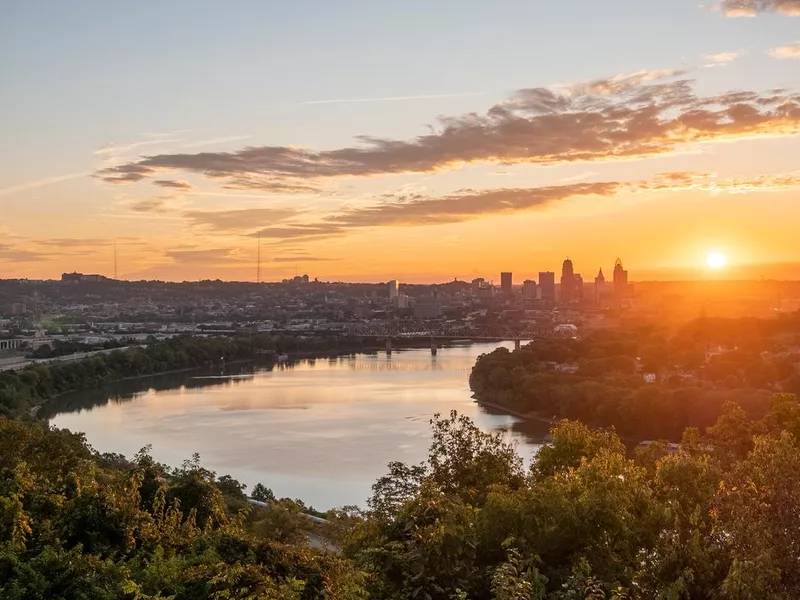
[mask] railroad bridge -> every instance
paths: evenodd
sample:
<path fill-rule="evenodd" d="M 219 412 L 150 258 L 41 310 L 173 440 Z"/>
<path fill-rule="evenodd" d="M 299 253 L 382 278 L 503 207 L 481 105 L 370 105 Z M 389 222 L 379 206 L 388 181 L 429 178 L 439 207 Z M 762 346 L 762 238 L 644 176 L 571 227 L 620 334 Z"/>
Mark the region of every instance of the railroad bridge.
<path fill-rule="evenodd" d="M 436 355 L 437 347 L 437 340 L 514 341 L 515 349 L 519 349 L 521 342 L 547 338 L 577 338 L 577 329 L 574 325 L 534 324 L 507 325 L 495 324 L 479 325 L 467 323 L 411 321 L 390 321 L 386 322 L 346 324 L 345 329 L 347 335 L 355 337 L 382 338 L 386 340 L 386 350 L 391 353 L 393 338 L 431 338 L 431 352 Z"/>

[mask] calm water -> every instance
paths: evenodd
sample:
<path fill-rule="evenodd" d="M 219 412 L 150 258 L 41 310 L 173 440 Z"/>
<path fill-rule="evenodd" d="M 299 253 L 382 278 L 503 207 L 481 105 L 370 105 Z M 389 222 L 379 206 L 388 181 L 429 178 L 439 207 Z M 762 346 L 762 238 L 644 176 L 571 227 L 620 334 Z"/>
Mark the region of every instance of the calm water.
<path fill-rule="evenodd" d="M 536 448 L 529 433 L 522 433 L 514 417 L 489 413 L 470 399 L 468 376 L 478 354 L 494 350 L 499 344 L 479 344 L 442 348 L 434 358 L 428 350 L 397 350 L 390 356 L 382 353 L 297 361 L 289 365 L 270 368 L 250 365 L 227 368 L 225 375 L 188 373 L 141 380 L 64 398 L 49 409 L 52 425 L 86 433 L 89 442 L 100 452 L 118 452 L 130 457 L 148 443 L 156 460 L 174 466 L 198 451 L 206 468 L 232 476 L 250 486 L 261 481 L 281 497 L 299 498 L 320 509 L 349 504 L 363 505 L 376 478 L 384 474 L 390 460 L 418 463 L 425 458 L 430 439 L 429 420 L 436 411 L 445 414 L 453 408 L 467 415 L 485 430 L 501 430 L 519 445 L 519 453 L 528 460 Z"/>

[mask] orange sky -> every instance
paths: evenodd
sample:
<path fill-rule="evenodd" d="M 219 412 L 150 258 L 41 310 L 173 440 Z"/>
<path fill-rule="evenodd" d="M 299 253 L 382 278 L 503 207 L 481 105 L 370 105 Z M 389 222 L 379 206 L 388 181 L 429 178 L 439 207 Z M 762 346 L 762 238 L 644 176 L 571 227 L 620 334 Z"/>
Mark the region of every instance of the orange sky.
<path fill-rule="evenodd" d="M 11 83 L 9 104 L 0 121 L 11 134 L 0 146 L 5 166 L 0 173 L 0 277 L 54 278 L 73 270 L 113 275 L 115 244 L 120 278 L 183 280 L 207 278 L 254 280 L 260 235 L 263 280 L 275 280 L 302 272 L 324 280 L 428 282 L 481 277 L 497 281 L 500 270 L 514 271 L 516 283 L 543 270 L 557 271 L 568 255 L 587 281 L 621 257 L 633 280 L 719 277 L 800 279 L 800 201 L 800 45 L 785 35 L 798 20 L 779 8 L 742 20 L 734 10 L 703 10 L 682 1 L 674 8 L 689 27 L 704 23 L 714 47 L 701 47 L 697 39 L 678 49 L 671 31 L 653 29 L 653 45 L 637 56 L 612 54 L 613 48 L 599 48 L 588 64 L 577 59 L 594 45 L 576 36 L 575 60 L 567 53 L 559 63 L 499 73 L 476 63 L 474 73 L 460 74 L 458 56 L 449 56 L 451 70 L 440 75 L 447 93 L 400 93 L 414 82 L 413 68 L 424 56 L 404 57 L 410 72 L 351 70 L 337 91 L 294 80 L 276 94 L 304 95 L 308 101 L 252 106 L 221 73 L 243 83 L 247 69 L 200 72 L 195 83 L 165 77 L 179 68 L 181 32 L 169 53 L 134 66 L 142 70 L 109 75 L 102 53 L 78 57 L 78 41 L 66 41 L 67 56 L 50 64 L 22 58 L 22 39 L 6 41 L 19 63 L 2 77 Z M 237 39 L 226 34 L 208 43 L 221 52 L 231 45 L 250 57 L 259 37 Z M 705 258 L 712 250 L 725 253 L 729 265 L 717 274 L 706 269 Z M 232 91 L 206 110 L 200 89 L 211 95 L 230 86 Z M 522 49 L 537 54 L 550 47 L 539 37 Z M 86 88 L 68 83 L 95 74 L 99 80 Z M 275 77 L 301 58 L 287 57 L 288 65 L 268 67 Z M 391 47 L 377 45 L 376 55 L 389 62 Z M 54 84 L 50 70 L 58 68 L 68 78 Z M 392 74 L 405 80 L 402 89 L 388 86 Z M 186 85 L 204 86 L 187 96 Z"/>

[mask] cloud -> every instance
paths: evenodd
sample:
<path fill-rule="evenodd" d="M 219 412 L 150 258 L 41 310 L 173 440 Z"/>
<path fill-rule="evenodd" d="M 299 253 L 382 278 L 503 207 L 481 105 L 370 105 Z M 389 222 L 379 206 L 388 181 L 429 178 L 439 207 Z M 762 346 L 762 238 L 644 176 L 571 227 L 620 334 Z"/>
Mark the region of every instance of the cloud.
<path fill-rule="evenodd" d="M 188 191 L 192 190 L 192 186 L 187 182 L 180 180 L 154 180 L 153 184 L 161 187 L 181 190 L 184 191 Z"/>
<path fill-rule="evenodd" d="M 499 189 L 482 191 L 464 190 L 456 194 L 433 198 L 417 195 L 402 197 L 369 207 L 354 209 L 332 217 L 330 221 L 350 227 L 397 225 L 405 226 L 450 223 L 474 219 L 481 216 L 510 213 L 545 207 L 557 202 L 580 196 L 611 196 L 619 190 L 621 184 L 614 182 L 597 183 L 579 183 L 568 185 L 521 189 Z"/>
<path fill-rule="evenodd" d="M 295 263 L 318 262 L 323 262 L 336 261 L 341 259 L 336 258 L 326 257 L 304 256 L 291 256 L 289 257 L 277 257 L 272 259 L 272 262 L 281 263 Z"/>
<path fill-rule="evenodd" d="M 480 96 L 482 92 L 466 92 L 462 93 L 453 93 L 437 94 L 417 95 L 399 96 L 377 97 L 347 98 L 305 101 L 298 104 L 302 105 L 338 104 L 353 103 L 386 102 L 399 101 L 405 101 L 452 98 Z"/>
<path fill-rule="evenodd" d="M 36 251 L 28 250 L 4 244 L 0 244 L 0 258 L 15 263 L 22 263 L 37 262 L 51 259 L 52 255 Z"/>
<path fill-rule="evenodd" d="M 172 198 L 171 196 L 162 196 L 135 201 L 130 207 L 133 211 L 141 213 L 147 213 L 151 212 L 156 213 L 161 213 L 169 211 L 172 208 L 169 203 Z"/>
<path fill-rule="evenodd" d="M 727 52 L 723 52 L 714 54 L 705 55 L 704 57 L 710 64 L 706 66 L 714 66 L 727 64 L 739 58 L 742 54 L 740 52 L 731 51 Z"/>
<path fill-rule="evenodd" d="M 172 137 L 168 137 L 164 135 L 160 135 L 152 139 L 142 140 L 134 142 L 124 143 L 119 143 L 111 142 L 104 144 L 93 153 L 96 155 L 110 155 L 129 151 L 143 146 L 164 144 L 179 141 L 179 138 Z"/>
<path fill-rule="evenodd" d="M 645 191 L 676 191 L 680 192 L 693 191 L 712 193 L 740 194 L 745 193 L 767 193 L 800 190 L 800 173 L 776 174 L 766 174 L 753 177 L 729 178 L 719 178 L 713 174 L 693 172 L 674 172 L 658 174 L 649 181 L 635 182 L 629 185 L 630 189 Z"/>
<path fill-rule="evenodd" d="M 246 135 L 236 135 L 230 136 L 197 141 L 188 143 L 182 145 L 183 148 L 192 148 L 213 145 L 218 145 L 248 139 L 252 137 L 252 136 L 248 134 Z"/>
<path fill-rule="evenodd" d="M 252 208 L 243 209 L 216 211 L 188 211 L 183 214 L 194 226 L 205 227 L 220 231 L 251 231 L 257 228 L 283 221 L 298 214 L 296 210 L 288 208 Z"/>
<path fill-rule="evenodd" d="M 727 16 L 732 17 L 754 17 L 763 12 L 773 12 L 789 16 L 796 16 L 800 15 L 800 0 L 722 0 L 721 8 L 723 13 Z"/>
<path fill-rule="evenodd" d="M 715 174 L 695 172 L 671 172 L 659 174 L 648 180 L 616 182 L 577 183 L 546 187 L 511 189 L 493 189 L 480 191 L 466 190 L 442 197 L 431 197 L 420 195 L 390 197 L 388 201 L 362 208 L 353 209 L 328 218 L 328 221 L 347 228 L 386 226 L 416 226 L 454 223 L 472 220 L 489 215 L 500 215 L 547 208 L 555 204 L 580 197 L 592 196 L 608 200 L 621 193 L 667 192 L 748 193 L 800 190 L 800 173 L 765 175 L 748 178 L 718 178 Z"/>
<path fill-rule="evenodd" d="M 4 188 L 0 188 L 0 196 L 27 191 L 32 189 L 65 181 L 90 176 L 92 172 L 83 171 L 68 174 L 44 178 Z"/>
<path fill-rule="evenodd" d="M 590 171 L 582 173 L 576 175 L 564 178 L 560 181 L 563 183 L 571 183 L 585 180 L 596 176 L 600 173 L 596 171 Z"/>
<path fill-rule="evenodd" d="M 347 233 L 347 229 L 339 224 L 322 222 L 313 224 L 289 224 L 279 227 L 269 227 L 263 228 L 249 234 L 250 237 L 260 237 L 265 239 L 298 240 L 314 238 L 317 239 L 343 235 Z"/>
<path fill-rule="evenodd" d="M 770 51 L 771 56 L 781 59 L 800 59 L 800 43 L 797 43 L 775 48 Z"/>
<path fill-rule="evenodd" d="M 191 250 L 169 250 L 164 255 L 173 261 L 173 263 L 197 265 L 198 264 L 205 265 L 225 264 L 247 262 L 251 260 L 249 256 L 244 256 L 238 248 L 211 248 L 213 249 Z"/>
<path fill-rule="evenodd" d="M 428 133 L 409 140 L 400 140 L 360 136 L 358 145 L 322 151 L 286 146 L 249 147 L 233 152 L 209 152 L 197 154 L 160 154 L 101 170 L 95 175 L 109 182 L 120 183 L 136 181 L 166 172 L 196 173 L 221 182 L 234 189 L 258 189 L 282 191 L 279 186 L 308 186 L 308 180 L 341 177 L 359 177 L 416 172 L 433 172 L 472 163 L 519 164 L 552 164 L 640 158 L 679 151 L 691 144 L 765 135 L 791 135 L 800 132 L 800 94 L 774 90 L 766 93 L 735 91 L 707 97 L 697 96 L 692 80 L 680 79 L 684 71 L 646 71 L 554 89 L 536 88 L 518 90 L 506 102 L 493 106 L 485 113 L 440 118 L 438 124 Z"/>
<path fill-rule="evenodd" d="M 112 239 L 90 238 L 56 238 L 52 239 L 45 239 L 37 240 L 37 244 L 62 248 L 82 248 L 104 246 L 112 246 L 115 240 Z"/>

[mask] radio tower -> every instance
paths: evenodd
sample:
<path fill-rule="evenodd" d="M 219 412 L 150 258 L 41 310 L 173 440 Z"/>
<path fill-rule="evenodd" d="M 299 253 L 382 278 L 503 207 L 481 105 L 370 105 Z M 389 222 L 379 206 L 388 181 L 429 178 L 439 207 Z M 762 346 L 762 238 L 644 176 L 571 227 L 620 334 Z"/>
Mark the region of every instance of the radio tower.
<path fill-rule="evenodd" d="M 118 268 L 117 253 L 117 241 L 115 238 L 114 243 L 114 280 L 117 281 L 118 279 L 118 273 L 117 266 Z"/>
<path fill-rule="evenodd" d="M 260 284 L 261 282 L 261 242 L 260 231 L 257 237 L 257 283 Z"/>

